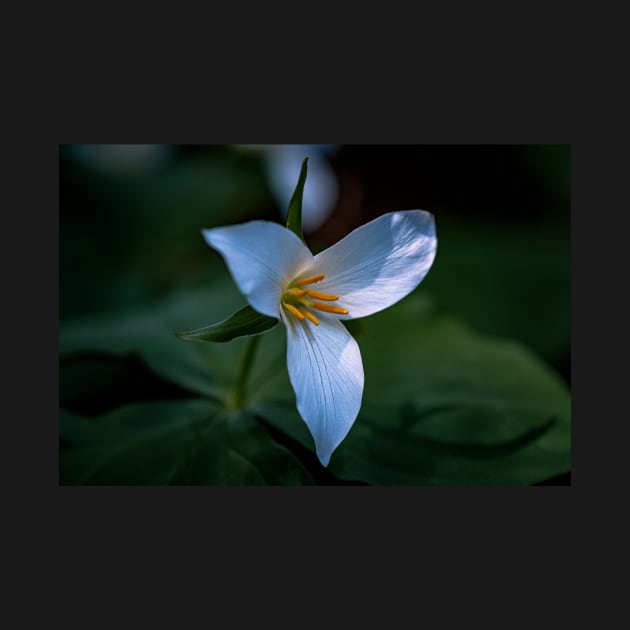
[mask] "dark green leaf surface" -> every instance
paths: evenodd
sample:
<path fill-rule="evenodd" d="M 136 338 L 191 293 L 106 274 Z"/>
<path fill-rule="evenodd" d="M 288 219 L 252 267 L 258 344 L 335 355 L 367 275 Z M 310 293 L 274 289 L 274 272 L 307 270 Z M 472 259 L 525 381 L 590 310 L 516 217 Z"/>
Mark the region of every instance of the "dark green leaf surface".
<path fill-rule="evenodd" d="M 232 362 L 226 360 L 225 354 L 234 354 L 233 361 L 238 361 L 238 356 L 232 344 L 218 345 L 184 343 L 174 335 L 176 331 L 188 328 L 196 322 L 200 323 L 214 317 L 218 319 L 242 305 L 242 298 L 230 282 L 211 287 L 174 293 L 168 299 L 155 302 L 144 307 L 121 312 L 65 320 L 60 326 L 59 339 L 59 351 L 62 359 L 97 352 L 109 354 L 118 357 L 139 356 L 155 374 L 193 392 L 219 399 L 223 397 L 224 383 Z"/>
<path fill-rule="evenodd" d="M 519 485 L 535 483 L 570 470 L 570 401 L 568 391 L 558 376 L 521 344 L 479 336 L 455 321 L 432 316 L 421 300 L 412 296 L 387 311 L 363 320 L 366 332 L 360 339 L 366 382 L 362 410 L 348 436 L 332 455 L 329 471 L 341 478 L 379 484 Z M 314 442 L 296 410 L 294 401 L 288 396 L 284 401 L 266 402 L 257 407 L 257 412 L 266 420 L 312 450 Z"/>
<path fill-rule="evenodd" d="M 292 197 L 289 203 L 287 215 L 287 228 L 294 232 L 299 238 L 303 240 L 302 218 L 302 207 L 303 191 L 307 173 L 307 164 L 308 158 L 304 158 L 296 187 Z"/>
<path fill-rule="evenodd" d="M 180 339 L 187 340 L 209 342 L 227 342 L 240 337 L 260 334 L 269 330 L 278 324 L 278 320 L 257 312 L 251 306 L 247 305 L 220 322 L 201 328 L 192 331 L 175 333 Z"/>
<path fill-rule="evenodd" d="M 230 411 L 211 402 L 197 399 L 129 405 L 97 418 L 85 418 L 62 410 L 60 421 L 61 450 L 60 455 L 60 481 L 62 485 L 289 485 L 313 484 L 312 479 L 300 462 L 285 448 L 275 443 L 250 414 L 244 411 Z"/>
<path fill-rule="evenodd" d="M 154 374 L 191 392 L 224 401 L 230 399 L 238 381 L 238 373 L 250 337 L 237 338 L 228 343 L 184 343 L 176 337 L 175 332 L 214 315 L 218 317 L 235 310 L 243 299 L 227 277 L 225 283 L 217 282 L 212 287 L 178 292 L 166 299 L 157 301 L 144 308 L 116 314 L 84 317 L 66 321 L 60 326 L 59 349 L 61 357 L 71 367 L 70 359 L 98 353 L 120 357 L 139 356 Z M 286 368 L 284 354 L 284 327 L 277 326 L 262 335 L 258 354 L 250 377 L 249 400 L 259 400 L 270 391 L 276 391 Z M 69 381 L 62 375 L 62 382 Z"/>
<path fill-rule="evenodd" d="M 570 236 L 568 230 L 549 230 L 542 232 L 534 227 L 508 223 L 503 228 L 474 220 L 451 220 L 447 217 L 438 217 L 437 228 L 439 242 L 437 255 L 432 268 L 422 284 L 422 290 L 432 295 L 443 310 L 454 313 L 480 332 L 519 339 L 548 361 L 554 361 L 570 352 L 571 287 Z"/>
<path fill-rule="evenodd" d="M 347 438 L 333 454 L 328 471 L 342 479 L 377 484 L 531 484 L 570 470 L 570 404 L 568 391 L 557 375 L 521 344 L 480 336 L 457 322 L 433 314 L 427 302 L 414 295 L 380 314 L 357 321 L 361 328 L 359 339 L 366 377 L 362 410 Z M 248 341 L 245 337 L 226 344 L 184 344 L 172 334 L 174 320 L 210 308 L 204 299 L 205 292 L 189 291 L 125 317 L 84 319 L 61 331 L 60 350 L 66 358 L 92 351 L 139 355 L 156 374 L 191 391 L 226 402 L 231 399 Z M 286 370 L 284 329 L 277 327 L 261 337 L 260 347 L 248 384 L 246 407 L 297 441 L 312 449 L 312 438 L 298 414 Z M 212 292 L 215 303 L 221 295 L 218 289 Z M 232 301 L 225 295 L 223 305 L 226 309 Z"/>

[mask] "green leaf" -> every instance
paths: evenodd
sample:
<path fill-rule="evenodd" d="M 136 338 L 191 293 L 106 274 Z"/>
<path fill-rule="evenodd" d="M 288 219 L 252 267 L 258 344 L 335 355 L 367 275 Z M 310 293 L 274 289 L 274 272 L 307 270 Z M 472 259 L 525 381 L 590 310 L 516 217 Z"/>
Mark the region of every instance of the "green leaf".
<path fill-rule="evenodd" d="M 277 325 L 278 320 L 259 313 L 247 305 L 220 322 L 191 331 L 175 333 L 180 338 L 186 340 L 209 342 L 227 342 L 239 337 L 257 335 L 265 332 Z"/>
<path fill-rule="evenodd" d="M 307 166 L 308 156 L 303 161 L 300 173 L 296 187 L 288 207 L 286 227 L 295 233 L 299 238 L 303 240 L 302 220 L 302 205 L 303 191 L 307 173 Z"/>
<path fill-rule="evenodd" d="M 184 344 L 175 336 L 174 331 L 185 329 L 197 321 L 201 323 L 211 313 L 219 317 L 232 311 L 243 301 L 231 282 L 225 282 L 198 289 L 174 293 L 166 299 L 153 302 L 144 307 L 124 311 L 62 320 L 59 329 L 59 353 L 63 360 L 101 353 L 120 358 L 139 356 L 155 374 L 193 392 L 220 399 L 222 395 L 221 367 L 226 359 L 217 351 L 224 346 L 205 344 Z M 233 352 L 232 344 L 226 344 L 226 350 Z"/>
<path fill-rule="evenodd" d="M 456 321 L 435 314 L 428 303 L 420 299 L 420 291 L 387 310 L 356 322 L 363 328 L 357 336 L 366 370 L 363 408 L 349 434 L 332 456 L 329 472 L 344 480 L 375 484 L 518 485 L 536 483 L 571 470 L 570 397 L 566 386 L 554 371 L 522 344 L 479 335 Z M 179 292 L 134 312 L 62 322 L 60 336 L 62 400 L 77 405 L 78 397 L 97 396 L 122 402 L 116 391 L 106 392 L 108 380 L 115 386 L 125 374 L 102 372 L 94 386 L 76 381 L 76 376 L 66 370 L 77 360 L 94 352 L 123 357 L 134 354 L 163 379 L 220 402 L 229 400 L 237 385 L 239 369 L 251 338 L 239 338 L 230 343 L 182 343 L 172 332 L 214 313 L 225 314 L 234 311 L 242 299 L 227 277 L 224 284 Z M 282 432 L 312 450 L 312 438 L 296 410 L 294 395 L 288 380 L 284 328 L 279 326 L 260 336 L 260 346 L 248 382 L 246 406 Z M 236 467 L 238 456 L 229 456 Z"/>
<path fill-rule="evenodd" d="M 87 418 L 62 410 L 60 418 L 60 434 L 62 445 L 60 452 L 60 481 L 62 485 L 302 485 L 314 483 L 309 473 L 287 449 L 275 442 L 247 411 L 231 411 L 211 402 L 197 399 L 134 404 L 123 407 L 97 418 Z"/>
<path fill-rule="evenodd" d="M 571 271 L 570 230 L 563 228 L 542 230 L 538 225 L 529 226 L 511 221 L 501 225 L 479 219 L 455 219 L 445 216 L 438 219 L 439 250 L 434 264 L 421 286 L 421 290 L 430 293 L 445 311 L 453 312 L 477 330 L 484 333 L 518 339 L 547 360 L 556 363 L 571 353 Z M 466 282 L 462 282 L 462 269 L 466 269 Z"/>
<path fill-rule="evenodd" d="M 434 315 L 416 296 L 410 296 L 394 307 L 364 320 L 365 333 L 359 340 L 365 371 L 365 390 L 361 411 L 347 437 L 333 454 L 328 470 L 339 478 L 379 485 L 528 485 L 571 471 L 570 393 L 558 375 L 520 343 L 481 336 L 454 320 Z M 313 440 L 296 410 L 291 395 L 255 406 L 259 415 L 303 445 L 314 451 Z"/>
<path fill-rule="evenodd" d="M 183 343 L 173 332 L 188 328 L 196 322 L 207 321 L 209 313 L 224 316 L 236 310 L 243 299 L 226 272 L 225 281 L 195 289 L 188 289 L 176 292 L 163 299 L 150 303 L 145 307 L 123 312 L 63 320 L 59 329 L 59 350 L 62 360 L 61 384 L 69 391 L 62 391 L 62 400 L 74 397 L 84 389 L 87 396 L 98 393 L 102 397 L 105 393 L 102 388 L 72 387 L 72 380 L 76 377 L 64 372 L 69 369 L 76 373 L 71 360 L 102 354 L 120 358 L 137 356 L 154 374 L 191 392 L 221 400 L 230 399 L 238 384 L 239 369 L 251 337 L 236 338 L 230 343 Z M 275 390 L 283 386 L 286 370 L 284 327 L 276 326 L 260 336 L 260 345 L 249 379 L 247 400 L 258 400 Z M 111 392 L 109 396 L 118 399 L 117 392 Z"/>

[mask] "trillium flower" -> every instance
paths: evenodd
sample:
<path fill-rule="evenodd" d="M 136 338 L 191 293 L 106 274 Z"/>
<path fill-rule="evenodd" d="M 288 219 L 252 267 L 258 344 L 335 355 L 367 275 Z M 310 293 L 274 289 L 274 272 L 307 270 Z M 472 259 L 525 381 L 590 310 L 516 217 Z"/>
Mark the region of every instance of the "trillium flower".
<path fill-rule="evenodd" d="M 364 373 L 359 346 L 341 321 L 365 317 L 391 306 L 412 292 L 427 274 L 434 260 L 437 244 L 434 217 L 423 209 L 387 213 L 353 231 L 331 247 L 314 255 L 294 232 L 276 223 L 256 220 L 233 226 L 202 230 L 205 241 L 222 255 L 233 278 L 253 309 L 265 315 L 280 319 L 286 327 L 288 374 L 295 393 L 298 410 L 313 436 L 317 455 L 323 466 L 327 466 L 332 453 L 347 435 L 360 410 L 364 384 Z"/>

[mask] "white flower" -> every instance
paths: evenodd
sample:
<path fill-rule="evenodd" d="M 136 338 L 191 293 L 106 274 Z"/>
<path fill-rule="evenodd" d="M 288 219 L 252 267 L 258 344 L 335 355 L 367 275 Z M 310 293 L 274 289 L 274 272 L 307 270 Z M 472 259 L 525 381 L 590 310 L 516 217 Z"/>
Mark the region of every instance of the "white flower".
<path fill-rule="evenodd" d="M 240 225 L 202 230 L 206 242 L 221 253 L 237 285 L 252 307 L 262 314 L 280 319 L 286 325 L 288 373 L 296 396 L 298 410 L 313 436 L 317 455 L 323 466 L 327 466 L 332 453 L 346 436 L 360 411 L 364 380 L 363 365 L 358 345 L 340 321 L 368 316 L 395 304 L 418 286 L 433 264 L 437 246 L 434 217 L 423 209 L 388 213 L 356 229 L 340 241 L 314 256 L 296 234 L 281 225 L 265 221 L 252 221 Z"/>

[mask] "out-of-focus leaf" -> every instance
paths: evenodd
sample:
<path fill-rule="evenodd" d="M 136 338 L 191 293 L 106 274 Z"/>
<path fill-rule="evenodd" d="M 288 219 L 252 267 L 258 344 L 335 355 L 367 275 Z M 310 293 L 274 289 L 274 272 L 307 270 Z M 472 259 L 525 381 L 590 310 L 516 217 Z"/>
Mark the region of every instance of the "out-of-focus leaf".
<path fill-rule="evenodd" d="M 218 319 L 242 305 L 243 298 L 226 276 L 226 282 L 218 281 L 209 287 L 172 293 L 169 297 L 126 312 L 64 320 L 60 325 L 59 350 L 62 359 L 95 353 L 104 353 L 118 357 L 139 356 L 154 374 L 189 391 L 221 400 L 229 399 L 238 380 L 238 374 L 248 341 L 247 337 L 239 338 L 227 343 L 214 344 L 204 343 L 183 343 L 174 333 L 213 317 Z M 267 392 L 274 389 L 284 363 L 284 331 L 282 327 L 275 327 L 262 336 L 258 354 L 251 373 L 248 399 L 257 400 Z"/>
<path fill-rule="evenodd" d="M 569 393 L 559 377 L 521 344 L 480 336 L 455 321 L 431 315 L 418 297 L 411 296 L 394 307 L 364 320 L 366 334 L 359 339 L 366 375 L 364 399 L 360 414 L 349 434 L 332 456 L 328 471 L 345 480 L 358 480 L 373 484 L 523 485 L 535 483 L 570 470 L 571 465 Z M 312 438 L 296 410 L 294 400 L 290 397 L 257 405 L 255 412 L 302 444 L 313 449 Z"/>
<path fill-rule="evenodd" d="M 570 235 L 567 229 L 539 230 L 534 226 L 507 221 L 502 225 L 476 220 L 454 220 L 437 215 L 438 251 L 433 267 L 422 284 L 422 290 L 432 295 L 442 310 L 453 313 L 480 332 L 520 340 L 548 361 L 556 361 L 570 352 L 571 283 Z"/>
<path fill-rule="evenodd" d="M 181 339 L 186 340 L 209 342 L 228 342 L 239 337 L 256 335 L 268 331 L 278 323 L 277 319 L 259 313 L 247 305 L 220 322 L 201 328 L 186 332 L 179 332 L 175 334 Z"/>
<path fill-rule="evenodd" d="M 306 469 L 287 449 L 273 441 L 248 412 L 230 411 L 211 402 L 198 399 L 136 404 L 122 407 L 99 418 L 89 419 L 62 410 L 60 421 L 60 434 L 62 446 L 60 453 L 60 484 L 65 485 L 302 485 L 314 483 Z"/>
<path fill-rule="evenodd" d="M 434 314 L 417 294 L 378 314 L 361 320 L 362 333 L 358 338 L 364 362 L 366 382 L 362 411 L 347 438 L 333 454 L 329 471 L 342 479 L 377 484 L 533 484 L 570 470 L 570 395 L 558 376 L 521 344 L 481 336 L 456 322 Z M 213 313 L 226 314 L 243 298 L 217 284 L 212 290 L 182 292 L 133 313 L 106 318 L 88 318 L 62 325 L 60 336 L 61 357 L 81 356 L 84 352 L 99 351 L 121 356 L 138 355 L 159 377 L 219 401 L 230 401 L 248 341 L 245 337 L 225 344 L 184 344 L 172 333 Z M 259 350 L 248 383 L 247 407 L 285 433 L 312 450 L 312 439 L 295 408 L 295 401 L 286 370 L 284 329 L 278 326 L 261 337 Z"/>

